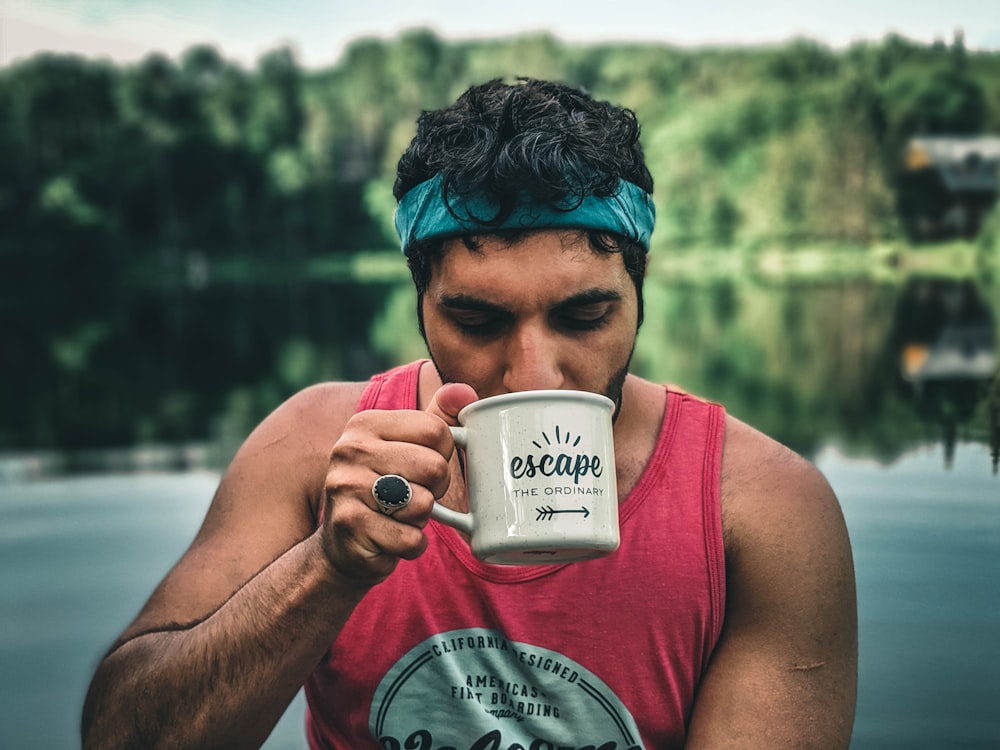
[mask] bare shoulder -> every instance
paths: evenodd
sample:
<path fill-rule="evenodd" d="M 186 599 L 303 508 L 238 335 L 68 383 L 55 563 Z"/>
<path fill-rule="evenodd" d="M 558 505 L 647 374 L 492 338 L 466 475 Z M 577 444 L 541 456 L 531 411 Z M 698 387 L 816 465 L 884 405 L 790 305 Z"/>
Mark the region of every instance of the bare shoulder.
<path fill-rule="evenodd" d="M 331 450 L 355 410 L 365 387 L 364 383 L 329 382 L 311 386 L 295 394 L 278 407 L 250 434 L 233 459 L 220 484 L 209 515 L 225 510 L 228 505 L 238 503 L 246 510 L 249 504 L 264 505 L 272 521 L 286 516 L 297 519 L 303 533 L 311 531 L 317 522 Z"/>
<path fill-rule="evenodd" d="M 350 382 L 328 382 L 311 386 L 295 394 L 273 411 L 249 436 L 235 457 L 227 475 L 239 475 L 244 468 L 248 470 L 263 457 L 270 463 L 277 461 L 279 466 L 294 470 L 308 467 L 301 462 L 327 461 L 333 444 L 356 409 L 366 384 Z M 313 474 L 307 471 L 297 475 L 304 481 Z M 317 488 L 303 487 L 313 491 Z"/>
<path fill-rule="evenodd" d="M 281 419 L 290 416 L 295 422 L 322 427 L 332 422 L 343 425 L 356 409 L 367 383 L 363 382 L 323 382 L 303 389 L 278 406 L 268 419 Z M 269 420 L 265 420 L 262 425 L 267 425 Z"/>
<path fill-rule="evenodd" d="M 756 533 L 766 529 L 770 523 L 787 524 L 797 521 L 840 524 L 842 520 L 838 502 L 827 480 L 813 463 L 770 437 L 732 416 L 727 414 L 722 467 L 722 507 L 727 543 L 737 547 L 750 541 Z"/>
<path fill-rule="evenodd" d="M 850 739 L 856 693 L 857 631 L 853 562 L 847 530 L 836 496 L 821 472 L 808 460 L 731 416 L 727 418 L 722 473 L 722 508 L 726 558 L 726 611 L 722 634 L 703 682 L 692 723 L 689 747 L 847 748 Z"/>
<path fill-rule="evenodd" d="M 757 430 L 731 416 L 727 416 L 722 467 L 721 498 L 730 605 L 742 603 L 743 594 L 749 591 L 760 597 L 759 587 L 768 588 L 767 596 L 786 595 L 793 598 L 819 583 L 835 589 L 823 593 L 853 598 L 853 563 L 847 529 L 838 499 L 826 478 L 812 462 Z M 783 585 L 774 589 L 776 581 Z"/>

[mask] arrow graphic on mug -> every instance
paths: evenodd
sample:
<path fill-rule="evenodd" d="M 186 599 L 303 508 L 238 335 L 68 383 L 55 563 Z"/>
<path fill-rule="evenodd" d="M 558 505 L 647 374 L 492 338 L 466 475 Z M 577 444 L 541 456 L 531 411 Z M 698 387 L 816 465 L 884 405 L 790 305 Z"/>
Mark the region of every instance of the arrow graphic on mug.
<path fill-rule="evenodd" d="M 542 507 L 536 508 L 538 515 L 535 521 L 544 520 L 552 520 L 556 514 L 577 513 L 582 513 L 586 519 L 590 513 L 588 508 L 582 507 L 579 509 L 574 509 L 556 510 L 549 506 L 544 506 Z"/>

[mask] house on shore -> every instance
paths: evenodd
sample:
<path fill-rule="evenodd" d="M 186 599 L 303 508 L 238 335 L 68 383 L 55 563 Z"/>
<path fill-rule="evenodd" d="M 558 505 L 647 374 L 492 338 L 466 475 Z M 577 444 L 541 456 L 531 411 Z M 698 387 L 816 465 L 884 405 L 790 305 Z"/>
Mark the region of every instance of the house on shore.
<path fill-rule="evenodd" d="M 899 182 L 899 202 L 902 220 L 911 240 L 921 242 L 974 238 L 979 232 L 985 218 L 996 206 L 1000 181 L 1000 136 L 924 136 L 912 138 L 906 145 Z"/>

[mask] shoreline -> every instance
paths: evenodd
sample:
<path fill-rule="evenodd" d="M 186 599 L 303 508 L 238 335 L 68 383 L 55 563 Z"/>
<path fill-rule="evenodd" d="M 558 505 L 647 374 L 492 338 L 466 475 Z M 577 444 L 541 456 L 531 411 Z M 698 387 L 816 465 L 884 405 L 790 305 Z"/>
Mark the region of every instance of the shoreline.
<path fill-rule="evenodd" d="M 210 443 L 186 443 L 182 444 L 154 444 L 123 447 L 84 449 L 57 451 L 0 451 L 0 484 L 13 483 L 100 474 L 179 473 L 203 470 L 217 472 L 227 463 L 223 458 L 219 447 Z"/>

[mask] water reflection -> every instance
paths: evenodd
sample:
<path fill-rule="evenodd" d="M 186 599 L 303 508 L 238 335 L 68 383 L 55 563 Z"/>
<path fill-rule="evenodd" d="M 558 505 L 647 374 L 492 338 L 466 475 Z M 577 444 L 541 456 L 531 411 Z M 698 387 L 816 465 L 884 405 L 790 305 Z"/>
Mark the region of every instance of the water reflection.
<path fill-rule="evenodd" d="M 995 316 L 976 283 L 970 279 L 957 280 L 939 277 L 925 277 L 910 279 L 900 293 L 896 311 L 893 337 L 898 357 L 900 377 L 917 412 L 923 419 L 939 424 L 945 448 L 945 464 L 951 467 L 959 426 L 969 423 L 981 402 L 987 397 L 997 369 Z M 990 403 L 990 436 L 994 474 L 998 464 L 997 415 L 996 403 Z"/>
<path fill-rule="evenodd" d="M 916 447 L 944 443 L 949 467 L 956 443 L 966 441 L 992 446 L 995 474 L 1000 452 L 998 359 L 995 328 L 1000 310 L 1000 274 L 965 260 L 962 273 L 905 275 L 900 265 L 853 259 L 847 270 L 832 261 L 779 271 L 736 255 L 717 262 L 700 258 L 689 269 L 663 262 L 645 284 L 646 315 L 632 364 L 637 374 L 723 402 L 730 412 L 812 459 L 831 444 L 848 455 L 892 463 Z M 427 354 L 415 321 L 415 293 L 397 254 L 376 253 L 313 268 L 309 274 L 233 277 L 213 273 L 196 286 L 151 278 L 109 300 L 105 320 L 72 336 L 47 343 L 43 319 L 27 318 L 20 329 L 9 333 L 13 351 L 33 352 L 38 368 L 8 368 L 2 377 L 5 390 L 19 394 L 0 415 L 0 450 L 54 452 L 53 472 L 109 469 L 108 448 L 208 445 L 216 469 L 264 416 L 294 391 L 323 379 L 366 379 L 371 373 Z M 195 465 L 186 452 L 168 465 L 173 468 Z M 130 451 L 123 461 L 143 465 Z"/>
<path fill-rule="evenodd" d="M 725 404 L 730 412 L 811 458 L 831 444 L 849 455 L 891 463 L 917 447 L 944 444 L 946 469 L 951 466 L 956 443 L 965 441 L 991 445 L 995 474 L 1000 445 L 997 414 L 1000 397 L 996 346 L 997 286 L 988 274 L 937 275 L 898 272 L 884 275 L 858 274 L 840 278 L 831 275 L 792 279 L 750 274 L 737 278 L 731 275 L 707 281 L 694 278 L 653 278 L 646 289 L 647 316 L 634 359 L 635 369 L 645 377 L 674 383 Z"/>

